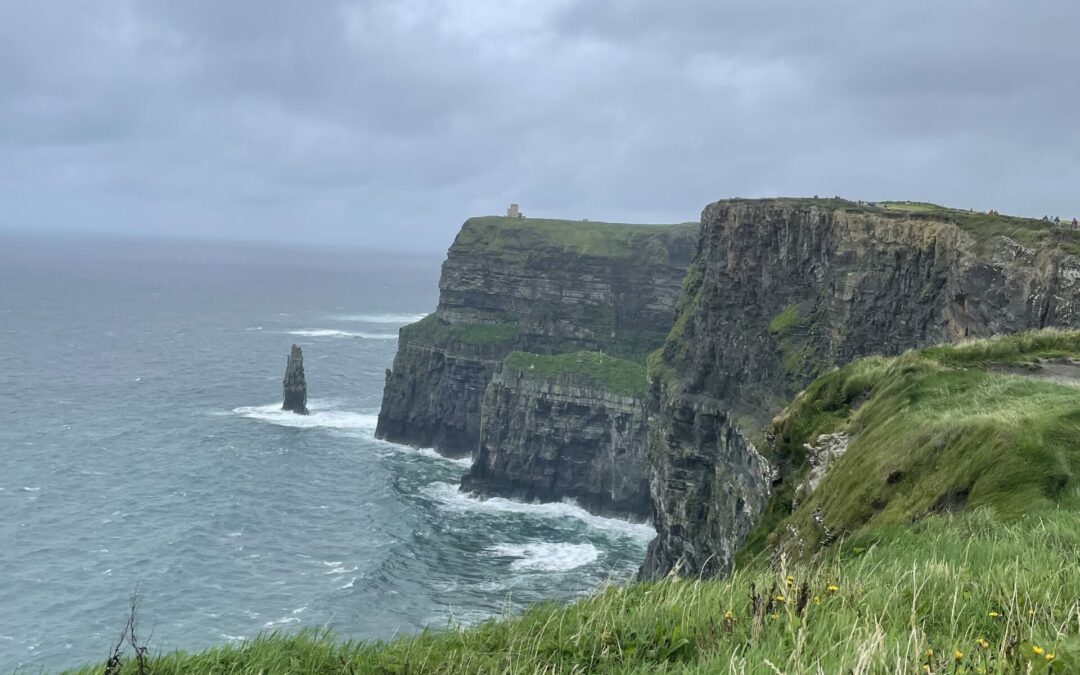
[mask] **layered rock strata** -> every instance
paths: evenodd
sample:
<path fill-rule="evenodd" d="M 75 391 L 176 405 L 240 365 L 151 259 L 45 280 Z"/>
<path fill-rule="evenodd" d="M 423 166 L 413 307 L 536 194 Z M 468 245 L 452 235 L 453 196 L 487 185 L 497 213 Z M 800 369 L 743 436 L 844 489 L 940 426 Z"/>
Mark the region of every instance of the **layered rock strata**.
<path fill-rule="evenodd" d="M 705 207 L 697 249 L 670 337 L 649 365 L 656 409 L 649 426 L 650 481 L 654 523 L 660 533 L 650 548 L 641 576 L 658 577 L 677 569 L 685 574 L 722 573 L 729 569 L 736 549 L 764 510 L 775 471 L 748 440 L 807 382 L 833 366 L 869 354 L 895 354 L 912 347 L 1043 327 L 1080 325 L 1080 260 L 1066 252 L 1078 246 L 1032 221 L 940 210 L 926 214 L 875 208 L 840 200 L 774 200 L 728 200 Z"/>
<path fill-rule="evenodd" d="M 440 302 L 434 315 L 401 330 L 397 355 L 387 375 L 376 434 L 379 438 L 408 445 L 432 447 L 446 456 L 465 456 L 478 451 L 485 389 L 503 360 L 515 350 L 544 354 L 599 350 L 635 361 L 662 344 L 672 324 L 675 307 L 696 240 L 696 224 L 668 226 L 623 225 L 591 222 L 488 217 L 467 220 L 449 251 L 440 279 Z"/>
<path fill-rule="evenodd" d="M 484 495 L 496 495 L 528 501 L 556 501 L 569 498 L 594 513 L 644 521 L 649 513 L 648 468 L 645 453 L 647 415 L 643 393 L 615 392 L 612 387 L 587 375 L 571 372 L 540 376 L 529 370 L 512 367 L 512 361 L 496 373 L 487 387 L 483 407 L 484 420 L 474 464 L 462 481 L 462 489 Z M 644 369 L 633 363 L 626 366 L 638 369 L 644 386 Z"/>

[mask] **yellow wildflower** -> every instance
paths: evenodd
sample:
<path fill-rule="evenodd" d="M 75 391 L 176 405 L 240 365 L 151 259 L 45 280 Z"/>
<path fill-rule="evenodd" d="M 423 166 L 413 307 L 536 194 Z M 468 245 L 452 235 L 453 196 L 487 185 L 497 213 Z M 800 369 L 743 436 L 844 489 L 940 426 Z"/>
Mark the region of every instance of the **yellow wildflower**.
<path fill-rule="evenodd" d="M 773 599 L 778 602 L 785 602 L 785 597 L 782 595 L 778 595 Z"/>
<path fill-rule="evenodd" d="M 724 614 L 724 618 L 729 620 L 733 619 L 733 613 L 729 608 Z"/>
<path fill-rule="evenodd" d="M 813 601 L 815 605 L 820 605 L 822 599 L 818 596 L 813 596 Z"/>
<path fill-rule="evenodd" d="M 1001 615 L 997 612 L 992 610 L 988 613 L 988 617 L 993 618 L 997 618 Z"/>
<path fill-rule="evenodd" d="M 786 577 L 786 583 L 788 587 L 793 587 L 794 585 L 794 577 L 790 575 Z"/>
<path fill-rule="evenodd" d="M 984 649 L 989 648 L 989 643 L 982 637 L 978 637 L 975 641 L 977 645 Z"/>
<path fill-rule="evenodd" d="M 964 654 L 959 650 L 955 650 L 953 656 L 956 661 L 959 661 L 963 659 Z"/>
<path fill-rule="evenodd" d="M 1045 656 L 1045 660 L 1049 662 L 1054 660 L 1056 654 L 1052 653 L 1047 653 Z"/>
<path fill-rule="evenodd" d="M 925 653 L 926 658 L 932 658 L 934 654 L 934 652 L 932 648 L 928 648 Z"/>
<path fill-rule="evenodd" d="M 1042 655 L 1046 652 L 1045 651 L 1044 649 L 1038 646 L 1033 646 L 1032 649 L 1033 653 L 1037 655 Z"/>
<path fill-rule="evenodd" d="M 826 590 L 830 593 L 836 593 L 839 589 L 838 585 L 833 584 L 829 584 L 831 585 L 828 585 Z"/>

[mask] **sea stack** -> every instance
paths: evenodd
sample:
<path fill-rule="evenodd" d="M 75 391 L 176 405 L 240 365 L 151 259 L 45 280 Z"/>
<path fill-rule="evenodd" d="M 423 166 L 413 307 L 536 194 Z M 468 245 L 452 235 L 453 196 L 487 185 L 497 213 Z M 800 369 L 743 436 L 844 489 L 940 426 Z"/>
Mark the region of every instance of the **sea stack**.
<path fill-rule="evenodd" d="M 287 362 L 287 366 L 283 382 L 283 391 L 284 399 L 282 409 L 291 411 L 295 413 L 305 415 L 309 413 L 306 406 L 307 396 L 307 388 L 303 364 L 303 356 L 301 348 L 293 343 Z"/>

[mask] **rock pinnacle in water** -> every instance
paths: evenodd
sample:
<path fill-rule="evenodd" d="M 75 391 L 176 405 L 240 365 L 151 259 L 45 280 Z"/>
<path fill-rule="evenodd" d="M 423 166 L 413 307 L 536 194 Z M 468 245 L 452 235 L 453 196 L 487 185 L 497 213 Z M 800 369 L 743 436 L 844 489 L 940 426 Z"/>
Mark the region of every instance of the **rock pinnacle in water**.
<path fill-rule="evenodd" d="M 305 415 L 309 413 L 306 404 L 307 398 L 307 388 L 303 364 L 303 356 L 301 348 L 293 343 L 287 362 L 287 366 L 283 382 L 284 399 L 282 409 Z"/>

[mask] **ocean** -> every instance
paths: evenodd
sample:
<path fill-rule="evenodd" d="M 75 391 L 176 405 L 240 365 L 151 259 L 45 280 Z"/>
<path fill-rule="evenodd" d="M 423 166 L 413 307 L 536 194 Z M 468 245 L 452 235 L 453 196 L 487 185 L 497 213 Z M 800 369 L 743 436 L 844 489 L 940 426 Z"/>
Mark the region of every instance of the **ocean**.
<path fill-rule="evenodd" d="M 648 526 L 592 516 L 571 503 L 531 504 L 465 497 L 455 487 L 469 461 L 444 459 L 433 452 L 376 441 L 373 436 L 385 372 L 393 362 L 398 328 L 435 309 L 440 259 L 373 252 L 173 241 L 57 238 L 5 235 L 0 240 L 0 467 L 0 671 L 50 672 L 105 660 L 123 627 L 133 595 L 138 597 L 140 631 L 153 653 L 240 642 L 266 632 L 330 628 L 338 638 L 386 638 L 422 629 L 465 625 L 546 599 L 570 600 L 633 574 L 654 531 Z M 311 416 L 281 412 L 281 378 L 292 343 L 303 346 Z"/>

